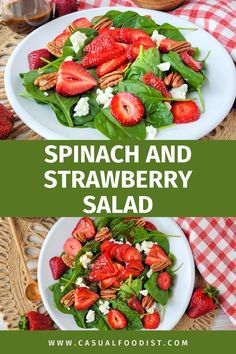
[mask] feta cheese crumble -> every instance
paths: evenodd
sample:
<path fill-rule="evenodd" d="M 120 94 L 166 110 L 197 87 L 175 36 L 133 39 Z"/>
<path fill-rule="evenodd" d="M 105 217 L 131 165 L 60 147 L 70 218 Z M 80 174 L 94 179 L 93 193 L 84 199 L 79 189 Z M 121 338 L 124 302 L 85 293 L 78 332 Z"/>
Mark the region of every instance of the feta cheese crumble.
<path fill-rule="evenodd" d="M 147 256 L 147 254 L 148 254 L 154 244 L 152 241 L 143 241 L 141 244 L 141 248 Z"/>
<path fill-rule="evenodd" d="M 169 111 L 170 111 L 172 107 L 170 103 L 168 102 L 164 102 Z"/>
<path fill-rule="evenodd" d="M 148 291 L 146 290 L 142 290 L 138 292 L 142 295 L 145 296 L 147 296 L 148 295 Z"/>
<path fill-rule="evenodd" d="M 91 252 L 87 252 L 81 256 L 79 260 L 83 267 L 84 268 L 86 269 L 90 263 L 93 256 L 93 253 Z"/>
<path fill-rule="evenodd" d="M 146 274 L 149 279 L 153 273 L 153 271 L 150 267 L 150 270 L 146 273 L 148 274 Z"/>
<path fill-rule="evenodd" d="M 73 61 L 73 57 L 71 56 L 67 56 L 64 60 L 65 62 L 69 61 Z"/>
<path fill-rule="evenodd" d="M 80 286 L 82 283 L 83 285 L 83 278 L 82 277 L 78 277 L 75 283 L 75 285 Z"/>
<path fill-rule="evenodd" d="M 97 96 L 96 100 L 98 104 L 103 106 L 103 108 L 108 108 L 110 105 L 112 99 L 114 95 L 113 94 L 113 89 L 110 87 L 109 87 L 104 90 L 106 91 L 102 91 L 101 89 L 96 90 Z"/>
<path fill-rule="evenodd" d="M 181 85 L 180 87 L 174 88 L 171 89 L 170 92 L 173 98 L 181 99 L 185 99 L 186 97 L 186 96 L 188 89 L 188 85 L 186 84 Z"/>
<path fill-rule="evenodd" d="M 48 92 L 45 91 L 44 94 L 45 96 L 49 96 Z"/>
<path fill-rule="evenodd" d="M 100 300 L 99 301 L 99 305 L 100 303 L 99 310 L 103 315 L 104 315 L 108 314 L 110 307 L 109 301 L 104 301 L 104 302 Z"/>
<path fill-rule="evenodd" d="M 148 309 L 146 309 L 147 313 L 152 314 L 153 314 L 156 309 L 157 302 L 156 304 L 156 302 Z"/>
<path fill-rule="evenodd" d="M 158 65 L 156 66 L 163 72 L 168 71 L 170 68 L 170 62 L 163 62 L 165 63 L 161 63 Z"/>
<path fill-rule="evenodd" d="M 142 250 L 141 246 L 138 242 L 135 246 L 135 247 L 141 254 Z"/>
<path fill-rule="evenodd" d="M 156 137 L 158 131 L 156 130 L 158 129 L 152 126 L 146 126 L 146 139 L 149 140 L 154 140 Z"/>
<path fill-rule="evenodd" d="M 87 97 L 84 97 L 80 98 L 77 104 L 74 109 L 74 117 L 80 117 L 85 116 L 89 114 L 89 102 L 88 104 L 89 98 Z"/>
<path fill-rule="evenodd" d="M 160 34 L 159 33 L 157 30 L 153 30 L 155 31 L 153 32 L 151 38 L 157 46 L 158 48 L 159 46 L 161 41 L 166 38 L 166 37 Z"/>
<path fill-rule="evenodd" d="M 89 310 L 86 316 L 86 323 L 89 323 L 94 322 L 95 318 L 95 311 L 91 310 Z"/>
<path fill-rule="evenodd" d="M 78 52 L 82 46 L 83 46 L 85 41 L 87 38 L 87 36 L 85 34 L 78 31 L 76 32 L 70 36 L 70 40 L 71 42 L 75 53 L 79 53 Z"/>

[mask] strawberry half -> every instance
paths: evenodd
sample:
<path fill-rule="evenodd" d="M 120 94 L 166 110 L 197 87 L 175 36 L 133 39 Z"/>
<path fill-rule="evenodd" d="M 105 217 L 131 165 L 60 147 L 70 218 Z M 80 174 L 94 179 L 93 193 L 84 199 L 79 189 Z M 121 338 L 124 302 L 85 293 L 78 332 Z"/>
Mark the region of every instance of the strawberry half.
<path fill-rule="evenodd" d="M 11 121 L 15 120 L 14 119 L 13 113 L 3 105 L 0 102 L 0 117 L 3 117 Z"/>
<path fill-rule="evenodd" d="M 55 17 L 60 17 L 69 14 L 78 10 L 78 5 L 76 0 L 54 0 L 55 8 Z"/>
<path fill-rule="evenodd" d="M 156 244 L 154 245 L 153 245 L 147 256 L 145 260 L 145 264 L 149 265 L 150 266 L 153 264 L 157 263 L 160 259 L 161 260 L 167 261 L 167 265 L 171 265 L 171 261 L 170 260 L 162 248 Z"/>
<path fill-rule="evenodd" d="M 126 318 L 120 311 L 113 309 L 114 310 L 110 310 L 107 316 L 107 319 L 110 326 L 114 329 L 122 329 L 126 327 L 127 325 L 127 320 Z"/>
<path fill-rule="evenodd" d="M 157 230 L 156 226 L 152 223 L 148 221 L 145 222 L 145 227 L 144 225 L 145 229 L 153 231 Z"/>
<path fill-rule="evenodd" d="M 111 277 L 106 279 L 105 279 L 101 281 L 100 282 L 99 284 L 101 289 L 103 290 L 108 288 L 112 286 L 115 282 L 116 284 L 117 278 L 118 277 Z"/>
<path fill-rule="evenodd" d="M 174 122 L 177 124 L 181 124 L 193 122 L 199 119 L 200 115 L 200 111 L 196 103 L 192 101 L 186 101 L 184 102 L 176 102 L 172 104 L 171 113 L 172 113 L 174 118 Z"/>
<path fill-rule="evenodd" d="M 85 287 L 80 287 L 76 289 L 75 294 L 75 301 L 74 306 L 77 310 L 81 311 L 85 310 L 89 308 L 99 299 L 99 295 L 96 293 Z"/>
<path fill-rule="evenodd" d="M 142 37 L 142 38 L 146 37 L 144 38 L 150 39 L 150 36 L 144 31 L 138 29 L 126 28 L 120 28 L 118 29 L 114 29 L 109 31 L 109 32 L 113 38 L 114 38 L 115 42 L 119 42 L 123 43 L 132 44 Z"/>
<path fill-rule="evenodd" d="M 219 298 L 219 291 L 209 285 L 204 286 L 206 287 L 200 287 L 195 289 L 192 296 L 189 306 L 186 313 L 191 318 L 198 318 L 198 317 L 213 311 L 217 308 L 217 304 L 219 303 L 218 296 Z"/>
<path fill-rule="evenodd" d="M 51 258 L 49 262 L 50 267 L 51 269 L 52 275 L 54 280 L 58 280 L 67 270 L 68 268 L 63 261 L 61 257 L 54 256 L 56 257 Z"/>
<path fill-rule="evenodd" d="M 117 46 L 111 50 L 98 53 L 99 54 L 95 54 L 89 53 L 82 59 L 81 64 L 84 68 L 88 68 L 95 67 L 119 56 L 123 54 L 125 49 L 121 46 Z"/>
<path fill-rule="evenodd" d="M 124 54 L 119 57 L 113 59 L 109 61 L 99 65 L 96 70 L 98 77 L 101 77 L 117 69 L 118 70 L 120 69 L 118 69 L 123 63 L 127 62 L 127 56 L 128 55 Z"/>
<path fill-rule="evenodd" d="M 12 132 L 13 128 L 13 124 L 11 120 L 9 119 L 8 118 L 9 115 L 4 112 L 3 111 L 3 115 L 0 115 L 0 139 L 4 139 Z M 0 112 L 4 110 L 0 109 Z"/>
<path fill-rule="evenodd" d="M 88 73 L 81 65 L 71 61 L 64 62 L 61 65 L 58 73 L 58 77 L 57 81 L 56 90 L 57 93 L 63 96 L 74 96 L 85 92 L 97 85 L 95 78 Z"/>
<path fill-rule="evenodd" d="M 156 312 L 152 314 L 145 314 L 142 320 L 143 326 L 146 329 L 155 329 L 159 326 L 160 322 L 160 317 L 158 313 Z"/>
<path fill-rule="evenodd" d="M 72 236 L 76 238 L 79 234 L 82 234 L 85 238 L 89 240 L 93 239 L 96 233 L 96 230 L 93 222 L 92 219 L 91 219 L 87 217 L 82 217 L 84 218 L 81 218 L 72 232 Z"/>
<path fill-rule="evenodd" d="M 41 330 L 53 330 L 53 323 L 51 319 L 47 316 L 38 312 L 34 311 L 29 311 L 25 316 L 21 316 L 21 319 L 19 323 L 19 328 L 25 330 L 27 329 L 32 331 Z"/>
<path fill-rule="evenodd" d="M 135 96 L 127 92 L 120 92 L 113 97 L 111 103 L 111 112 L 114 117 L 123 125 L 126 126 L 130 126 L 137 125 L 142 119 L 144 115 L 144 107 L 141 101 Z"/>
<path fill-rule="evenodd" d="M 91 282 L 96 281 L 100 281 L 117 275 L 118 274 L 118 270 L 114 264 L 113 264 L 111 259 L 109 255 L 106 253 L 100 256 L 91 266 L 91 271 L 89 275 L 89 279 Z"/>
<path fill-rule="evenodd" d="M 132 261 L 136 261 L 140 263 L 141 263 L 141 255 L 137 249 L 133 247 L 130 248 L 130 249 L 125 252 L 124 256 L 124 260 L 126 263 L 130 263 Z"/>
<path fill-rule="evenodd" d="M 127 303 L 130 308 L 136 311 L 141 314 L 145 313 L 144 312 L 144 310 L 140 302 L 137 298 L 138 297 L 132 296 L 128 301 Z"/>
<path fill-rule="evenodd" d="M 104 32 L 106 33 L 101 34 L 93 40 L 87 45 L 85 46 L 84 51 L 88 53 L 95 54 L 100 53 L 105 51 L 106 52 L 113 49 L 113 48 L 117 46 L 114 40 L 108 32 Z"/>
<path fill-rule="evenodd" d="M 143 76 L 143 82 L 147 85 L 161 92 L 163 97 L 170 98 L 171 98 L 171 94 L 169 92 L 163 80 L 162 80 L 151 72 L 149 72 Z"/>
<path fill-rule="evenodd" d="M 179 54 L 182 60 L 185 64 L 196 72 L 198 72 L 202 70 L 203 66 L 204 65 L 200 62 L 196 60 L 194 60 L 192 56 L 187 52 L 184 52 Z"/>
<path fill-rule="evenodd" d="M 28 61 L 30 70 L 35 70 L 40 68 L 46 65 L 46 62 L 41 59 L 43 58 L 47 60 L 52 62 L 53 58 L 49 51 L 47 49 L 43 48 L 43 49 L 36 50 L 29 53 L 28 57 Z"/>
<path fill-rule="evenodd" d="M 159 48 L 159 50 L 162 52 L 166 53 L 170 51 L 173 45 L 179 44 L 178 43 L 178 41 L 173 40 L 169 38 L 167 38 L 163 39 L 160 43 Z"/>
<path fill-rule="evenodd" d="M 81 243 L 76 239 L 71 237 L 67 239 L 63 247 L 64 252 L 68 255 L 71 256 L 75 257 L 78 254 L 82 247 Z"/>
<path fill-rule="evenodd" d="M 124 256 L 127 251 L 132 248 L 132 246 L 128 244 L 123 244 L 119 245 L 119 246 L 116 251 L 116 257 L 117 261 L 122 262 L 124 262 Z"/>
<path fill-rule="evenodd" d="M 171 287 L 172 283 L 173 280 L 171 275 L 169 273 L 165 272 L 162 272 L 158 275 L 157 280 L 157 284 L 160 289 L 166 291 Z"/>

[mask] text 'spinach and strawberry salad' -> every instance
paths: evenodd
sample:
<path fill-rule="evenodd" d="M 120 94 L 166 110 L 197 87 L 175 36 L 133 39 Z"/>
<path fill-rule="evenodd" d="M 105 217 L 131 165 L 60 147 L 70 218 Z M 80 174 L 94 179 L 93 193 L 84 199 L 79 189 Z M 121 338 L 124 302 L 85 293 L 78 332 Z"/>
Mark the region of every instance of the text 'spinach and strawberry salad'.
<path fill-rule="evenodd" d="M 55 305 L 59 311 L 73 316 L 78 326 L 82 328 L 117 329 L 137 330 L 142 328 L 149 329 L 157 329 L 164 316 L 165 307 L 173 291 L 176 273 L 174 267 L 176 260 L 174 255 L 170 253 L 168 237 L 157 230 L 153 224 L 140 218 L 119 218 L 103 217 L 92 219 L 85 217 L 80 219 L 71 235 L 65 242 L 62 254 L 49 259 L 53 278 L 59 281 L 49 287 L 52 292 Z"/>
<path fill-rule="evenodd" d="M 111 139 L 121 139 L 128 138 L 141 140 L 146 138 L 151 139 L 156 138 L 157 129 L 175 124 L 194 122 L 200 117 L 200 109 L 193 99 L 186 99 L 186 95 L 191 92 L 197 91 L 203 106 L 201 88 L 205 81 L 206 59 L 198 60 L 201 51 L 186 41 L 180 30 L 169 24 L 158 25 L 148 16 L 141 16 L 132 11 L 122 12 L 113 10 L 100 17 L 95 17 L 91 22 L 85 18 L 80 18 L 72 23 L 60 34 L 47 45 L 47 49 L 37 50 L 29 54 L 29 64 L 31 71 L 21 75 L 27 92 L 23 96 L 33 98 L 39 103 L 46 103 L 50 105 L 61 124 L 71 127 L 86 127 L 95 128 Z"/>

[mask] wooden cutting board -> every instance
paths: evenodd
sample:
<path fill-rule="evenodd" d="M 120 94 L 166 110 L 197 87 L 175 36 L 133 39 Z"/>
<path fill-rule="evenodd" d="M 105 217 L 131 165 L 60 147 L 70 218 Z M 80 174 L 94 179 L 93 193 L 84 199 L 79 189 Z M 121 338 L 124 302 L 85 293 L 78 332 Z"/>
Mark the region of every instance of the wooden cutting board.
<path fill-rule="evenodd" d="M 157 10 L 163 11 L 167 11 L 172 10 L 183 4 L 185 0 L 134 0 L 132 1 L 140 7 Z"/>

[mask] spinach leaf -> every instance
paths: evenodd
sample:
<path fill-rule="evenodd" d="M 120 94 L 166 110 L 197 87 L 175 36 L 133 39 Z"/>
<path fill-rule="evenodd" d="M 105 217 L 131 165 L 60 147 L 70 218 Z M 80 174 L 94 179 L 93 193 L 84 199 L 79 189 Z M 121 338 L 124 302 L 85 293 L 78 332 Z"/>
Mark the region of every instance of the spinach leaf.
<path fill-rule="evenodd" d="M 161 25 L 160 24 L 158 31 L 161 35 L 163 35 L 168 38 L 178 41 L 182 41 L 186 40 L 184 36 L 181 33 L 176 27 L 171 25 L 172 24 L 165 23 Z"/>
<path fill-rule="evenodd" d="M 98 114 L 100 110 L 100 106 L 98 104 L 96 100 L 97 95 L 96 94 L 94 91 L 89 91 L 85 94 L 80 97 L 88 97 L 89 99 L 88 104 L 89 102 L 89 114 L 85 116 L 79 117 L 77 117 L 73 116 L 73 122 L 75 126 L 80 127 L 84 125 L 88 126 L 87 125 L 87 123 L 92 122 L 97 114 Z"/>
<path fill-rule="evenodd" d="M 111 303 L 113 308 L 116 309 L 117 309 L 123 313 L 127 319 L 127 329 L 130 330 L 138 330 L 143 328 L 142 323 L 140 319 L 139 314 L 135 311 L 129 308 L 123 301 L 117 300 L 112 300 Z"/>
<path fill-rule="evenodd" d="M 98 217 L 94 219 L 94 223 L 95 227 L 99 230 L 103 227 L 107 226 L 108 228 L 110 225 L 110 224 L 114 218 L 112 217 Z"/>
<path fill-rule="evenodd" d="M 196 72 L 184 64 L 181 59 L 179 55 L 175 52 L 170 52 L 163 55 L 162 58 L 164 62 L 170 62 L 171 67 L 182 75 L 187 82 L 189 84 L 195 88 L 196 89 L 201 86 L 202 86 L 205 80 L 205 78 L 203 74 L 199 72 Z"/>
<path fill-rule="evenodd" d="M 132 296 L 138 296 L 139 293 L 142 289 L 142 279 L 140 278 L 136 278 L 136 279 L 130 282 L 129 278 L 126 282 L 122 283 L 118 292 L 118 298 L 123 300 L 123 301 L 127 300 Z"/>
<path fill-rule="evenodd" d="M 167 255 L 168 255 L 169 251 L 169 242 L 167 236 L 157 231 L 148 231 L 143 228 L 137 227 L 136 227 L 131 234 L 132 241 L 135 243 L 140 243 L 144 241 L 150 241 L 158 243 L 160 247 L 164 250 Z"/>
<path fill-rule="evenodd" d="M 53 289 L 53 297 L 54 303 L 56 307 L 59 311 L 63 313 L 68 314 L 74 315 L 75 311 L 76 310 L 72 307 L 73 308 L 68 308 L 61 304 L 61 298 L 69 291 L 61 291 L 61 285 L 60 283 L 56 283 Z"/>
<path fill-rule="evenodd" d="M 89 43 L 96 37 L 98 33 L 96 30 L 89 28 L 80 28 L 72 33 L 72 35 L 76 32 L 80 32 L 85 34 L 88 38 L 85 40 L 84 44 L 80 49 L 78 53 L 75 53 L 72 43 L 70 39 L 71 36 L 67 39 L 63 47 L 62 61 L 65 57 L 69 56 L 71 56 L 74 58 L 78 58 L 76 59 L 81 60 L 85 54 L 83 52 L 83 48 Z"/>
<path fill-rule="evenodd" d="M 80 328 L 87 328 L 87 326 L 85 320 L 86 315 L 88 311 L 88 310 L 81 311 L 75 310 L 74 309 L 74 313 L 73 316 L 76 323 Z"/>
<path fill-rule="evenodd" d="M 159 303 L 164 306 L 167 304 L 168 300 L 171 295 L 171 291 L 170 289 L 166 291 L 160 289 L 157 284 L 157 277 L 159 273 L 158 272 L 154 272 L 149 279 L 144 285 L 145 289 L 147 289 L 149 294 Z"/>

